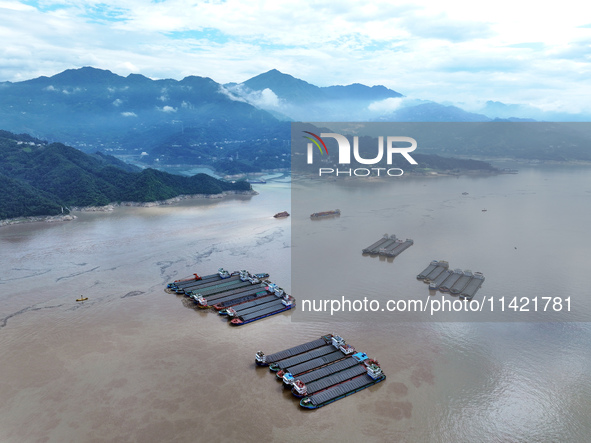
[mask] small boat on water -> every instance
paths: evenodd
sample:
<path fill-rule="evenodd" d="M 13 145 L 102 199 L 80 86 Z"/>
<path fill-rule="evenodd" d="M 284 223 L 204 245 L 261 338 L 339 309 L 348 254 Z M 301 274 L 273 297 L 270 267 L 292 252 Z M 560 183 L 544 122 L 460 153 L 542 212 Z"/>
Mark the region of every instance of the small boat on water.
<path fill-rule="evenodd" d="M 310 216 L 310 218 L 314 219 L 331 216 L 340 216 L 341 212 L 339 209 L 335 209 L 335 210 L 313 213 Z"/>
<path fill-rule="evenodd" d="M 283 212 L 278 213 L 273 216 L 275 218 L 284 218 L 290 216 L 290 215 L 287 211 L 283 211 Z"/>
<path fill-rule="evenodd" d="M 78 302 L 88 300 L 88 297 L 84 297 L 82 294 L 78 299 L 75 300 Z"/>

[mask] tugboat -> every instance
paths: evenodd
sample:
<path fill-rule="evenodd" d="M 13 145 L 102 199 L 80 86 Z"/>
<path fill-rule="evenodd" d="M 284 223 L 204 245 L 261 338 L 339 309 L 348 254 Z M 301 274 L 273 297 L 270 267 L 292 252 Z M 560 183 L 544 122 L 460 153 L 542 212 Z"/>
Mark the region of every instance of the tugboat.
<path fill-rule="evenodd" d="M 281 212 L 277 213 L 272 217 L 277 218 L 284 218 L 290 216 L 290 214 L 286 211 Z"/>
<path fill-rule="evenodd" d="M 228 271 L 223 268 L 219 268 L 218 270 L 218 274 L 221 279 L 229 278 L 231 275 Z"/>

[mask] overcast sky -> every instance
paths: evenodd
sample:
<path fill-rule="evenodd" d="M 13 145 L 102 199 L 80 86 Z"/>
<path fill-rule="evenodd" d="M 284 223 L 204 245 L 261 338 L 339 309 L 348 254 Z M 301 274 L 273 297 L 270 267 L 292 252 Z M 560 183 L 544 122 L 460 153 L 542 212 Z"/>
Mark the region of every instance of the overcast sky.
<path fill-rule="evenodd" d="M 140 73 L 153 78 L 182 78 L 189 75 L 207 76 L 220 83 L 239 82 L 274 68 L 320 86 L 356 83 L 384 85 L 409 97 L 458 104 L 467 109 L 475 109 L 486 100 L 532 105 L 545 111 L 591 112 L 591 8 L 583 2 L 567 0 L 555 3 L 550 9 L 541 1 L 415 1 L 394 6 L 391 1 L 260 1 L 236 0 L 203 2 L 187 0 L 104 0 L 99 3 L 85 0 L 44 0 L 26 1 L 0 0 L 0 81 L 19 81 L 43 75 L 50 76 L 69 68 L 92 66 L 110 70 L 118 74 Z"/>

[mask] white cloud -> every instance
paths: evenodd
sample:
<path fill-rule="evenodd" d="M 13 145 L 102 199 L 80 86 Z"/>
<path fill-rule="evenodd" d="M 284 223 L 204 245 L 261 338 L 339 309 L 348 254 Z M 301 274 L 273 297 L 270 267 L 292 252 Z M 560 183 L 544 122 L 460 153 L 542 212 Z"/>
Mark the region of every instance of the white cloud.
<path fill-rule="evenodd" d="M 173 107 L 167 105 L 157 109 L 159 110 L 166 113 L 172 113 L 177 112 L 177 109 Z"/>
<path fill-rule="evenodd" d="M 126 112 L 121 112 L 121 115 L 125 117 L 137 117 L 137 114 L 133 112 L 128 111 Z"/>
<path fill-rule="evenodd" d="M 453 0 L 444 3 L 425 0 L 394 5 L 384 0 L 364 4 L 353 0 L 305 2 L 272 2 L 264 0 L 258 5 L 238 0 L 196 3 L 189 0 L 172 0 L 150 3 L 140 0 L 105 0 L 99 4 L 86 0 L 43 0 L 43 10 L 11 0 L 0 0 L 0 42 L 0 81 L 20 81 L 44 75 L 53 75 L 66 69 L 88 65 L 111 70 L 119 74 L 140 73 L 151 78 L 180 78 L 190 75 L 208 76 L 221 83 L 243 81 L 273 67 L 320 86 L 358 82 L 370 85 L 381 84 L 409 96 L 439 101 L 466 102 L 478 99 L 577 109 L 589 109 L 591 61 L 588 55 L 590 33 L 588 14 L 572 12 L 582 11 L 580 2 L 565 0 L 556 8 L 537 7 L 528 2 L 501 0 L 491 3 L 469 3 Z M 259 97 L 248 97 L 250 102 L 271 108 L 282 107 L 271 93 L 261 93 Z M 560 102 L 546 100 L 549 95 L 560 96 Z"/>
<path fill-rule="evenodd" d="M 113 101 L 112 104 L 117 107 L 121 105 L 124 102 L 120 99 L 117 99 Z"/>
<path fill-rule="evenodd" d="M 402 107 L 403 103 L 405 99 L 401 97 L 396 98 L 392 97 L 382 100 L 373 102 L 367 107 L 370 111 L 382 114 L 390 113 Z"/>
<path fill-rule="evenodd" d="M 281 108 L 283 104 L 279 98 L 271 89 L 267 88 L 261 91 L 252 91 L 242 85 L 233 85 L 233 86 L 221 88 L 220 92 L 237 101 L 244 101 L 262 109 L 273 110 L 277 110 Z"/>

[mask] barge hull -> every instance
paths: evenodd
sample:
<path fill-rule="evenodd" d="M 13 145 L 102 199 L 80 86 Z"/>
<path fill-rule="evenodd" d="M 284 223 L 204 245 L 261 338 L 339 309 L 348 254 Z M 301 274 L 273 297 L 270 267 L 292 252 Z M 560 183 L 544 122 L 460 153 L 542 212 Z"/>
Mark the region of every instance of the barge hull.
<path fill-rule="evenodd" d="M 312 409 L 319 408 L 338 400 L 346 397 L 384 380 L 386 377 L 385 375 L 376 380 L 372 379 L 369 375 L 366 374 L 361 376 L 312 395 L 306 398 L 310 399 L 310 406 L 303 406 L 303 399 L 300 404 L 304 407 L 307 407 Z"/>
<path fill-rule="evenodd" d="M 239 324 L 231 323 L 232 326 L 238 326 L 259 320 L 291 309 L 295 306 L 291 305 L 287 306 L 281 304 L 282 308 L 271 312 L 267 312 L 261 313 L 257 312 L 258 316 L 254 316 L 250 317 L 247 319 L 242 318 L 243 322 Z"/>
<path fill-rule="evenodd" d="M 264 305 L 261 309 L 244 315 L 240 314 L 239 313 L 237 317 L 241 319 L 245 323 L 251 321 L 267 314 L 274 313 L 278 309 L 287 310 L 281 308 L 286 308 L 281 299 L 276 299 L 276 302 L 268 303 Z"/>
<path fill-rule="evenodd" d="M 323 346 L 331 342 L 330 339 L 332 335 L 328 335 L 318 339 L 283 350 L 266 356 L 265 364 L 269 364 L 277 362 L 298 354 Z"/>

